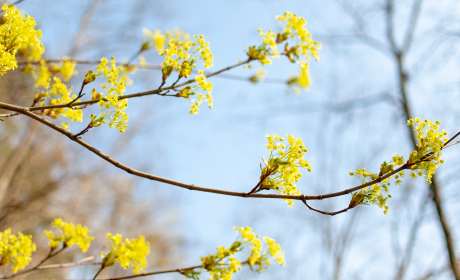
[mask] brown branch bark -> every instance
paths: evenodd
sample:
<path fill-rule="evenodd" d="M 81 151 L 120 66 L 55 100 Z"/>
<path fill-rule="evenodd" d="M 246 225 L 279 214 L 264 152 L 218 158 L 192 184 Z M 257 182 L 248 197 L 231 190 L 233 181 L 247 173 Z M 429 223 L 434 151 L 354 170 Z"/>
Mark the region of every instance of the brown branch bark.
<path fill-rule="evenodd" d="M 240 197 L 266 198 L 287 199 L 299 200 L 303 201 L 308 200 L 322 200 L 322 199 L 346 195 L 363 188 L 378 183 L 391 176 L 398 173 L 404 169 L 408 169 L 411 165 L 405 164 L 399 168 L 384 175 L 370 182 L 351 188 L 342 191 L 319 195 L 290 195 L 268 194 L 260 194 L 256 193 L 248 195 L 246 192 L 237 192 L 218 189 L 206 188 L 180 182 L 150 174 L 136 170 L 117 161 L 105 154 L 101 152 L 94 147 L 67 131 L 49 121 L 44 118 L 33 113 L 27 108 L 0 102 L 0 108 L 21 113 L 40 122 L 66 136 L 71 140 L 79 144 L 116 167 L 136 176 L 164 183 L 191 190 Z"/>
<path fill-rule="evenodd" d="M 158 95 L 162 95 L 161 92 L 175 89 L 195 82 L 195 79 L 190 79 L 177 85 L 166 87 L 159 89 L 149 91 L 126 95 L 120 96 L 119 99 L 120 100 L 151 95 L 157 94 Z M 43 106 L 27 107 L 28 111 L 46 110 L 48 109 L 67 108 L 94 104 L 100 101 L 102 99 L 94 99 L 89 101 L 77 102 L 70 104 L 51 105 Z M 249 59 L 227 67 L 207 75 L 205 76 L 208 78 L 218 75 L 221 73 L 232 69 L 249 63 L 255 59 Z"/>
<path fill-rule="evenodd" d="M 148 272 L 139 274 L 137 274 L 126 276 L 111 278 L 99 279 L 102 280 L 115 280 L 130 279 L 139 277 L 143 277 L 151 275 L 163 274 L 168 273 L 177 273 L 184 274 L 185 271 L 191 270 L 203 267 L 200 265 L 196 266 L 194 266 L 183 268 L 174 269 L 157 271 L 152 272 Z"/>
<path fill-rule="evenodd" d="M 322 214 L 327 215 L 333 216 L 338 214 L 343 213 L 353 208 L 355 207 L 350 207 L 350 206 L 344 209 L 334 212 L 328 212 L 317 209 L 309 205 L 306 201 L 307 200 L 302 200 L 303 203 L 311 210 Z"/>

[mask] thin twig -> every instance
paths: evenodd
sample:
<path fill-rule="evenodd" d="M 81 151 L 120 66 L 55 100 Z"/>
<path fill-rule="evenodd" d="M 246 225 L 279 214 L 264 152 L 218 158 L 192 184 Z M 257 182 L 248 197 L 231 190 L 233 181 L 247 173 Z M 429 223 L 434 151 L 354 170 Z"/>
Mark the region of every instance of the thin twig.
<path fill-rule="evenodd" d="M 274 172 L 276 171 L 277 167 L 272 170 L 268 170 L 267 168 L 267 171 L 262 177 L 258 183 L 256 185 L 250 192 L 246 193 L 246 197 L 261 190 L 260 186 L 265 180 L 268 177 Z"/>
<path fill-rule="evenodd" d="M 0 279 L 7 279 L 15 277 L 19 275 L 25 274 L 31 272 L 35 270 L 46 261 L 60 253 L 65 249 L 68 247 L 62 247 L 62 248 L 58 250 L 53 252 L 52 248 L 49 253 L 45 258 L 32 268 L 25 270 L 19 272 L 8 276 L 1 277 Z"/>
<path fill-rule="evenodd" d="M 82 94 L 82 92 L 87 83 L 85 80 L 82 83 L 81 88 L 79 92 L 77 97 L 72 100 L 72 101 L 67 104 L 67 108 L 68 107 L 72 108 L 72 104 L 73 104 L 79 99 L 85 95 L 85 93 Z"/>
<path fill-rule="evenodd" d="M 398 47 L 397 49 L 396 43 L 394 37 L 394 26 L 393 22 L 394 16 L 393 18 L 394 13 L 393 8 L 394 10 L 394 0 L 387 0 L 386 9 L 386 33 L 387 39 L 390 44 L 391 48 L 394 53 L 399 52 Z"/>
<path fill-rule="evenodd" d="M 18 0 L 18 1 L 9 5 L 10 7 L 13 6 L 17 5 L 26 0 Z"/>
<path fill-rule="evenodd" d="M 448 144 L 453 140 L 459 135 L 460 135 L 460 132 L 459 132 L 456 134 L 445 143 L 444 142 L 444 146 L 440 149 L 448 148 L 446 147 L 451 146 L 454 144 L 448 145 L 446 144 Z"/>
<path fill-rule="evenodd" d="M 310 210 L 315 211 L 322 214 L 327 215 L 333 216 L 338 214 L 343 213 L 349 210 L 350 209 L 355 208 L 350 206 L 346 208 L 339 211 L 333 212 L 326 212 L 315 208 L 309 205 L 306 201 L 307 200 L 302 200 L 302 201 Z"/>
<path fill-rule="evenodd" d="M 100 269 L 99 269 L 93 278 L 93 280 L 95 280 L 97 277 L 105 267 L 103 263 Z"/>
<path fill-rule="evenodd" d="M 75 266 L 82 265 L 100 265 L 103 263 L 97 262 L 88 262 L 101 256 L 98 254 L 93 256 L 88 257 L 76 262 L 60 264 L 45 265 L 35 268 L 35 270 L 41 270 L 58 268 L 62 268 Z"/>
<path fill-rule="evenodd" d="M 100 60 L 87 60 L 65 59 L 67 60 L 61 59 L 44 59 L 43 61 L 47 63 L 58 63 L 64 61 L 76 62 L 78 64 L 92 65 L 96 65 L 100 64 Z M 154 70 L 162 70 L 162 65 L 142 64 L 130 64 L 129 65 L 136 68 Z M 230 74 L 222 74 L 217 77 L 221 78 L 237 80 L 244 81 L 250 81 L 250 77 L 236 75 Z M 288 80 L 277 78 L 266 78 L 260 82 L 267 83 L 286 84 Z M 20 66 L 31 64 L 40 64 L 41 60 L 23 60 L 16 63 Z M 126 66 L 126 63 L 119 62 L 115 65 L 122 66 Z M 211 74 L 213 72 L 205 71 L 204 72 L 205 75 Z M 192 72 L 197 72 L 197 70 L 193 68 Z"/>
<path fill-rule="evenodd" d="M 89 131 L 89 129 L 93 128 L 92 127 L 90 122 L 87 127 L 77 134 L 74 135 L 74 137 L 79 137 Z"/>
<path fill-rule="evenodd" d="M 145 96 L 150 95 L 164 95 L 161 92 L 174 89 L 195 82 L 195 79 L 190 79 L 186 81 L 173 87 L 172 86 L 149 91 L 136 93 L 134 94 L 119 96 L 119 100 Z M 69 104 L 49 105 L 44 106 L 28 107 L 26 108 L 30 111 L 45 110 L 50 109 L 65 108 L 69 108 L 72 106 L 90 105 L 98 102 L 102 99 L 102 100 L 106 100 L 104 98 L 99 99 L 93 99 L 88 101 L 78 102 L 73 103 L 70 107 Z M 250 58 L 246 60 L 212 73 L 205 76 L 208 78 L 212 77 L 226 71 L 230 70 L 239 66 L 247 64 L 254 60 Z M 1 114 L 0 117 L 4 117 Z M 23 108 L 25 107 L 20 107 Z"/>
<path fill-rule="evenodd" d="M 170 273 L 177 273 L 184 274 L 185 271 L 194 270 L 192 269 L 202 268 L 201 264 L 197 266 L 194 266 L 183 268 L 174 269 L 157 271 L 131 275 L 119 277 L 112 278 L 100 279 L 101 280 L 115 280 L 130 279 L 139 277 L 143 277 L 151 275 L 161 274 Z"/>
<path fill-rule="evenodd" d="M 409 23 L 407 29 L 402 50 L 403 53 L 407 53 L 413 40 L 413 36 L 415 31 L 421 8 L 422 0 L 415 0 L 413 6 L 411 15 Z"/>
<path fill-rule="evenodd" d="M 123 65 L 127 66 L 139 56 L 143 51 L 142 47 L 141 49 L 140 49 L 128 59 L 127 63 Z"/>

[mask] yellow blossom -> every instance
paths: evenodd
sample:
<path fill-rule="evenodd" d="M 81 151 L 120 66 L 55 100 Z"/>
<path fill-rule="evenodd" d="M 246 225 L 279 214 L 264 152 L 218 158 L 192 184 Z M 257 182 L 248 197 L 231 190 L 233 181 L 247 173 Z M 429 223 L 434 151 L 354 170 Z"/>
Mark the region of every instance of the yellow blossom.
<path fill-rule="evenodd" d="M 36 245 L 32 241 L 32 235 L 23 235 L 20 231 L 17 235 L 11 234 L 11 229 L 8 229 L 3 232 L 0 232 L 0 265 L 7 265 L 11 267 L 14 273 L 18 272 L 18 270 L 22 269 L 28 265 L 31 260 L 31 256 L 32 252 L 36 251 Z"/>
<path fill-rule="evenodd" d="M 270 266 L 270 261 L 273 260 L 277 262 L 281 265 L 284 265 L 284 254 L 281 250 L 280 245 L 275 242 L 275 240 L 267 237 L 260 237 L 254 233 L 250 227 L 235 227 L 238 237 L 236 241 L 229 247 L 225 247 L 221 246 L 217 248 L 217 253 L 208 255 L 200 259 L 202 264 L 200 269 L 194 269 L 183 272 L 187 277 L 197 279 L 198 275 L 203 272 L 208 272 L 211 280 L 232 279 L 233 274 L 240 270 L 245 265 L 249 265 L 253 269 L 260 271 Z M 241 252 L 247 255 L 247 260 L 238 260 L 236 253 Z"/>
<path fill-rule="evenodd" d="M 304 168 L 311 172 L 311 166 L 309 162 L 303 158 L 307 150 L 300 138 L 296 138 L 290 135 L 287 136 L 287 144 L 283 144 L 284 140 L 285 139 L 275 134 L 273 135 L 267 135 L 268 142 L 266 146 L 270 153 L 268 163 L 263 157 L 264 164 L 263 168 L 261 164 L 261 175 L 259 179 L 263 181 L 260 185 L 260 190 L 267 189 L 267 190 L 272 189 L 277 190 L 279 193 L 289 195 L 301 195 L 295 184 L 302 176 L 299 168 Z M 293 201 L 289 199 L 284 200 L 289 203 L 289 207 L 293 205 Z"/>
<path fill-rule="evenodd" d="M 129 119 L 128 114 L 123 111 L 128 107 L 128 99 L 121 99 L 118 97 L 122 96 L 127 87 L 132 81 L 129 79 L 128 74 L 129 69 L 122 67 L 117 67 L 114 57 L 111 57 L 110 68 L 108 65 L 109 61 L 105 58 L 101 58 L 101 63 L 96 67 L 97 73 L 92 75 L 99 75 L 107 79 L 108 84 L 104 83 L 101 87 L 108 93 L 104 96 L 98 95 L 102 97 L 98 103 L 101 108 L 101 111 L 97 117 L 92 119 L 97 120 L 97 125 L 92 120 L 90 126 L 97 126 L 105 122 L 104 118 L 109 120 L 108 127 L 116 127 L 119 132 L 125 132 L 127 128 L 127 123 Z"/>
<path fill-rule="evenodd" d="M 34 18 L 27 15 L 24 16 L 22 12 L 17 9 L 14 5 L 2 5 L 3 14 L 1 16 L 2 23 L 0 27 L 0 74 L 5 74 L 8 70 L 17 68 L 16 55 L 20 49 L 29 50 L 23 52 L 30 58 L 39 59 L 44 50 L 43 46 L 39 39 L 42 35 L 40 30 L 35 30 L 36 24 Z"/>
<path fill-rule="evenodd" d="M 35 80 L 36 80 L 35 87 L 39 87 L 40 86 L 46 89 L 48 89 L 50 87 L 51 77 L 51 73 L 48 68 L 48 67 L 44 61 L 42 61 L 44 60 L 40 61 L 40 69 L 41 70 L 32 72 L 32 75 Z"/>
<path fill-rule="evenodd" d="M 142 235 L 137 239 L 125 239 L 124 243 L 120 234 L 113 235 L 109 233 L 107 236 L 112 242 L 111 251 L 106 254 L 103 258 L 103 263 L 104 267 L 111 266 L 116 262 L 117 262 L 125 269 L 132 267 L 135 274 L 138 274 L 144 272 L 143 268 L 147 267 L 147 262 L 146 257 L 150 252 L 149 246 L 149 242 L 146 242 L 144 237 Z"/>
<path fill-rule="evenodd" d="M 61 219 L 55 219 L 51 224 L 55 229 L 57 233 L 53 233 L 53 231 L 47 231 L 45 230 L 43 234 L 49 239 L 49 243 L 50 247 L 54 249 L 58 247 L 62 243 L 64 247 L 70 247 L 76 244 L 83 251 L 81 252 L 86 252 L 91 243 L 94 238 L 89 236 L 90 230 L 84 227 L 79 224 L 76 226 L 70 222 L 66 223 Z"/>
<path fill-rule="evenodd" d="M 444 162 L 441 158 L 441 150 L 448 139 L 445 130 L 440 131 L 439 126 L 441 122 L 437 120 L 434 124 L 432 121 L 426 119 L 422 121 L 418 118 L 408 120 L 408 125 L 412 126 L 417 133 L 416 137 L 418 141 L 417 150 L 412 152 L 407 163 L 412 164 L 411 169 L 418 171 L 414 176 L 411 171 L 411 177 L 422 176 L 426 173 L 426 179 L 428 183 L 431 183 L 431 179 L 440 164 Z"/>
<path fill-rule="evenodd" d="M 431 183 L 431 179 L 436 170 L 439 165 L 444 162 L 440 157 L 442 148 L 447 140 L 445 130 L 440 131 L 439 127 L 440 121 L 433 122 L 429 120 L 425 120 L 421 122 L 420 118 L 417 118 L 408 120 L 407 124 L 413 127 L 417 134 L 418 143 L 417 150 L 410 153 L 409 158 L 406 164 L 406 169 L 411 169 L 410 177 L 414 178 L 425 175 L 428 182 Z M 350 207 L 354 207 L 360 204 L 374 204 L 383 209 L 386 215 L 389 208 L 386 204 L 391 195 L 389 193 L 390 180 L 392 176 L 387 178 L 376 183 L 369 187 L 366 187 L 357 192 L 353 193 L 350 203 Z M 395 155 L 392 160 L 388 163 L 384 161 L 380 168 L 379 174 L 369 172 L 364 169 L 358 169 L 354 172 L 350 172 L 350 175 L 358 177 L 362 184 L 370 182 L 394 170 L 394 166 L 404 166 L 405 162 L 403 156 Z M 394 177 L 394 185 L 402 185 L 402 179 L 405 175 L 404 170 L 400 170 Z M 383 193 L 387 194 L 385 197 Z"/>

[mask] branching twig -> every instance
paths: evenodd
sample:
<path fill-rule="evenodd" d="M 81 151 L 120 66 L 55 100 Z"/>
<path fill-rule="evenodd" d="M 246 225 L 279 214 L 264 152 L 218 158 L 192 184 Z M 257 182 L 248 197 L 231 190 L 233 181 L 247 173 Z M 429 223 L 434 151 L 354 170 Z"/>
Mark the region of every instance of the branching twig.
<path fill-rule="evenodd" d="M 404 42 L 402 49 L 402 52 L 405 53 L 408 51 L 413 40 L 413 35 L 418 21 L 421 8 L 422 0 L 415 0 L 413 6 L 411 15 L 409 23 L 407 29 Z"/>
<path fill-rule="evenodd" d="M 91 122 L 87 127 L 77 134 L 74 135 L 74 137 L 78 137 L 84 134 L 89 131 L 90 128 L 91 130 L 92 125 L 91 127 Z"/>
<path fill-rule="evenodd" d="M 394 53 L 399 52 L 394 37 L 394 25 L 393 21 L 394 17 L 394 0 L 387 0 L 386 9 L 386 33 L 387 39 L 390 45 L 392 50 Z"/>
<path fill-rule="evenodd" d="M 333 216 L 338 214 L 343 213 L 349 210 L 350 209 L 354 208 L 354 206 L 352 207 L 350 206 L 346 208 L 339 211 L 333 212 L 327 212 L 320 210 L 317 209 L 309 205 L 306 201 L 307 200 L 302 200 L 302 201 L 310 210 L 318 212 L 322 214 L 327 215 Z"/>
<path fill-rule="evenodd" d="M 69 59 L 65 60 L 61 59 L 44 59 L 43 61 L 47 63 L 58 63 L 64 61 L 76 62 L 78 64 L 92 65 L 96 65 L 100 64 L 100 60 L 83 60 Z M 222 74 L 217 77 L 228 79 L 238 80 L 247 82 L 250 81 L 250 77 L 228 74 Z M 161 65 L 143 64 L 132 64 L 128 64 L 133 67 L 136 67 L 142 69 L 159 70 L 163 69 Z M 286 84 L 288 80 L 277 78 L 265 78 L 262 82 L 267 83 Z M 23 60 L 16 63 L 20 66 L 31 64 L 40 64 L 41 60 Z M 119 62 L 115 65 L 122 66 L 126 66 L 127 63 Z M 205 71 L 204 72 L 205 75 L 211 74 L 213 72 Z M 195 68 L 193 71 L 194 72 L 198 71 Z"/>
<path fill-rule="evenodd" d="M 72 108 L 72 104 L 73 104 L 79 99 L 85 95 L 85 93 L 82 93 L 83 90 L 87 83 L 84 81 L 83 80 L 82 85 L 77 97 L 72 100 L 72 101 L 65 105 L 68 105 L 66 106 Z"/>
<path fill-rule="evenodd" d="M 186 271 L 195 269 L 203 267 L 200 265 L 197 266 L 194 266 L 183 268 L 174 269 L 157 271 L 131 275 L 119 277 L 112 278 L 100 279 L 101 280 L 115 280 L 130 279 L 139 277 L 143 277 L 151 275 L 161 274 L 170 273 L 177 273 L 184 274 L 185 272 Z"/>
<path fill-rule="evenodd" d="M 28 108 L 12 105 L 0 102 L 0 108 L 13 111 L 18 112 L 34 119 L 63 134 L 73 141 L 79 144 L 116 167 L 136 176 L 156 181 L 172 185 L 191 190 L 224 195 L 242 197 L 265 198 L 304 200 L 319 200 L 327 198 L 342 196 L 372 185 L 376 183 L 379 183 L 385 179 L 396 174 L 405 169 L 417 163 L 405 164 L 399 168 L 388 173 L 370 182 L 351 188 L 337 192 L 320 195 L 292 195 L 270 194 L 258 194 L 254 193 L 249 195 L 247 193 L 208 188 L 196 186 L 192 184 L 188 184 L 161 177 L 136 170 L 117 161 L 111 158 L 84 141 L 80 139 L 71 133 L 43 118 L 29 111 Z"/>
<path fill-rule="evenodd" d="M 127 95 L 119 96 L 119 100 L 125 99 L 145 96 L 150 95 L 164 95 L 161 92 L 174 89 L 195 82 L 195 79 L 190 79 L 178 85 L 158 89 L 149 91 L 143 92 Z M 52 109 L 63 108 L 69 108 L 73 106 L 78 106 L 95 104 L 101 100 L 106 100 L 103 98 L 99 99 L 94 99 L 87 101 L 80 102 L 76 102 L 72 104 L 67 104 L 51 105 L 31 107 L 26 107 L 27 110 L 32 111 Z M 215 76 L 223 72 L 230 70 L 239 66 L 247 64 L 254 60 L 250 58 L 246 60 L 212 73 L 205 76 L 208 78 Z M 1 114 L 0 117 L 4 117 Z"/>
<path fill-rule="evenodd" d="M 91 256 L 83 259 L 79 261 L 75 262 L 60 264 L 44 265 L 36 267 L 35 270 L 42 270 L 47 269 L 62 268 L 75 266 L 84 265 L 100 265 L 103 263 L 97 262 L 88 262 L 101 256 L 98 253 L 97 255 Z"/>
<path fill-rule="evenodd" d="M 53 250 L 51 249 L 48 255 L 41 261 L 38 264 L 31 268 L 26 270 L 23 270 L 17 273 L 7 276 L 1 277 L 0 279 L 7 279 L 15 277 L 19 275 L 25 274 L 31 272 L 35 270 L 46 261 L 60 253 L 65 249 L 68 247 L 62 247 L 62 248 L 58 250 L 53 252 Z"/>

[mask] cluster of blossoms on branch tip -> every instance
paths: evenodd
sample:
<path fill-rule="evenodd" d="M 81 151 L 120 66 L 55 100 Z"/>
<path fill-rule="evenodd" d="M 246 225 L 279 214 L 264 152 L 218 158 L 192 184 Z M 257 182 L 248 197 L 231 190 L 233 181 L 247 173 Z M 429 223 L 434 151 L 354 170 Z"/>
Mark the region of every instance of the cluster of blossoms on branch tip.
<path fill-rule="evenodd" d="M 33 17 L 25 15 L 14 6 L 15 5 L 8 6 L 5 1 L 2 5 L 0 19 L 0 73 L 1 75 L 5 74 L 8 70 L 17 68 L 16 54 L 20 53 L 28 58 L 39 59 L 44 50 L 43 46 L 39 39 L 43 36 L 40 30 L 35 30 L 36 23 Z"/>
<path fill-rule="evenodd" d="M 307 169 L 310 173 L 312 169 L 310 163 L 304 159 L 305 153 L 308 151 L 300 138 L 296 138 L 290 135 L 287 135 L 287 144 L 283 143 L 285 139 L 275 134 L 273 135 L 267 135 L 268 142 L 266 146 L 270 153 L 268 161 L 263 156 L 263 166 L 261 163 L 261 173 L 260 180 L 257 191 L 264 190 L 277 190 L 280 194 L 291 195 L 300 195 L 300 192 L 295 184 L 303 176 L 300 172 L 300 168 Z M 290 199 L 285 199 L 285 202 L 288 202 L 290 207 L 295 203 Z"/>
<path fill-rule="evenodd" d="M 32 252 L 36 251 L 36 245 L 32 241 L 32 235 L 25 235 L 19 232 L 17 235 L 11 233 L 11 229 L 8 229 L 0 233 L 0 265 L 7 265 L 11 267 L 14 273 L 28 265 L 32 258 L 31 257 Z"/>
<path fill-rule="evenodd" d="M 142 273 L 147 266 L 147 262 L 146 257 L 150 253 L 149 242 L 146 242 L 144 237 L 142 235 L 137 239 L 130 239 L 126 238 L 125 241 L 122 241 L 122 237 L 119 233 L 114 235 L 109 233 L 107 236 L 112 242 L 111 251 L 106 254 L 102 253 L 101 256 L 103 259 L 103 267 L 107 267 L 112 266 L 116 261 L 125 269 L 132 267 L 135 274 Z"/>
<path fill-rule="evenodd" d="M 280 245 L 273 239 L 266 237 L 261 238 L 253 232 L 250 227 L 235 227 L 238 237 L 236 241 L 229 247 L 225 247 L 221 246 L 217 248 L 217 253 L 208 255 L 201 258 L 201 269 L 196 269 L 184 271 L 184 275 L 193 279 L 197 279 L 201 273 L 206 272 L 210 275 L 209 279 L 216 280 L 228 280 L 232 279 L 233 274 L 241 270 L 243 266 L 247 265 L 259 272 L 269 267 L 272 260 L 283 266 L 285 263 L 284 254 L 281 250 Z M 237 259 L 237 253 L 242 253 L 246 255 L 245 260 Z"/>
<path fill-rule="evenodd" d="M 180 31 L 168 32 L 164 35 L 158 30 L 153 33 L 147 30 L 143 30 L 147 35 L 153 39 L 154 44 L 159 52 L 159 55 L 163 56 L 164 60 L 162 64 L 162 83 L 163 85 L 173 72 L 178 72 L 178 77 L 174 85 L 182 78 L 186 78 L 191 75 L 193 70 L 197 67 L 197 63 L 203 64 L 205 69 L 213 66 L 213 56 L 209 47 L 210 43 L 206 41 L 202 35 L 196 35 L 192 37 L 188 34 Z M 176 97 L 189 98 L 191 102 L 190 114 L 198 114 L 200 106 L 204 99 L 209 105 L 209 108 L 212 109 L 213 99 L 211 95 L 212 89 L 212 83 L 206 81 L 206 77 L 203 73 L 203 70 L 198 70 L 198 74 L 195 78 L 195 82 L 191 86 L 187 86 L 177 91 Z M 197 100 L 190 99 L 191 95 L 192 96 L 198 96 Z M 167 49 L 164 48 L 167 42 Z M 205 92 L 205 94 L 199 92 Z"/>
<path fill-rule="evenodd" d="M 283 16 L 278 16 L 275 18 L 279 21 L 280 27 L 280 31 L 276 33 L 270 30 L 264 32 L 259 27 L 258 31 L 263 40 L 259 46 L 250 46 L 247 50 L 247 54 L 250 59 L 257 59 L 262 65 L 271 64 L 271 58 L 277 58 L 281 55 L 286 56 L 292 63 L 297 62 L 300 67 L 300 72 L 297 76 L 292 78 L 288 81 L 288 85 L 294 88 L 294 91 L 297 95 L 301 89 L 307 89 L 311 83 L 308 71 L 308 61 L 311 56 L 319 61 L 319 51 L 321 48 L 321 44 L 313 40 L 311 34 L 306 27 L 306 21 L 304 18 L 288 12 L 285 12 Z M 277 46 L 284 43 L 284 50 L 280 51 Z"/>
<path fill-rule="evenodd" d="M 126 91 L 126 87 L 132 83 L 132 82 L 128 75 L 132 72 L 132 68 L 128 67 L 117 66 L 114 56 L 113 58 L 112 56 L 109 67 L 107 58 L 102 58 L 100 63 L 97 67 L 95 72 L 89 71 L 85 78 L 86 83 L 91 83 L 99 76 L 106 79 L 108 83 L 103 83 L 101 87 L 105 93 L 97 92 L 94 88 L 92 92 L 92 99 L 99 99 L 98 103 L 101 108 L 101 112 L 97 115 L 91 115 L 90 127 L 97 127 L 109 120 L 109 128 L 115 127 L 122 133 L 126 131 L 127 127 L 127 123 L 129 119 L 128 114 L 124 112 L 128 105 L 128 100 L 119 98 Z"/>
<path fill-rule="evenodd" d="M 65 222 L 61 219 L 55 219 L 51 225 L 55 228 L 55 232 L 45 230 L 43 234 L 48 238 L 49 242 L 49 246 L 54 250 L 59 247 L 62 243 L 63 247 L 70 247 L 76 244 L 83 251 L 81 252 L 86 252 L 94 238 L 89 236 L 90 231 L 88 228 L 84 227 L 79 224 L 76 226 L 70 222 Z"/>
<path fill-rule="evenodd" d="M 407 124 L 412 126 L 417 134 L 416 136 L 418 141 L 417 150 L 410 153 L 408 161 L 405 162 L 403 156 L 395 155 L 390 163 L 385 161 L 381 165 L 379 173 L 373 173 L 369 172 L 364 169 L 358 169 L 354 172 L 350 172 L 350 176 L 357 176 L 363 184 L 376 180 L 380 177 L 392 171 L 396 168 L 405 165 L 410 171 L 410 177 L 415 178 L 419 176 L 426 176 L 427 183 L 431 183 L 431 179 L 439 165 L 445 161 L 441 157 L 441 151 L 445 142 L 449 140 L 446 138 L 447 132 L 443 129 L 440 133 L 439 129 L 440 121 L 433 122 L 427 119 L 421 122 L 420 118 L 417 118 L 408 120 Z M 383 209 L 386 215 L 388 212 L 389 208 L 386 204 L 391 195 L 389 194 L 390 180 L 394 178 L 394 185 L 401 185 L 401 179 L 405 177 L 405 170 L 401 170 L 394 175 L 375 183 L 352 194 L 352 198 L 350 202 L 350 207 L 354 207 L 360 204 L 374 204 Z"/>
<path fill-rule="evenodd" d="M 72 92 L 72 86 L 67 87 L 67 85 L 61 81 L 67 81 L 78 72 L 75 69 L 76 63 L 69 61 L 67 57 L 63 57 L 63 61 L 56 63 L 47 63 L 41 59 L 40 66 L 37 67 L 29 63 L 27 66 L 22 69 L 23 72 L 33 77 L 35 81 L 35 87 L 39 88 L 35 94 L 34 103 L 42 106 L 49 105 L 59 105 L 66 104 L 74 100 L 79 101 L 76 94 Z M 63 128 L 68 130 L 69 124 L 67 120 L 82 122 L 83 118 L 83 113 L 81 109 L 63 108 L 57 108 L 53 109 L 48 109 L 44 111 L 45 115 L 53 119 L 60 119 Z"/>

